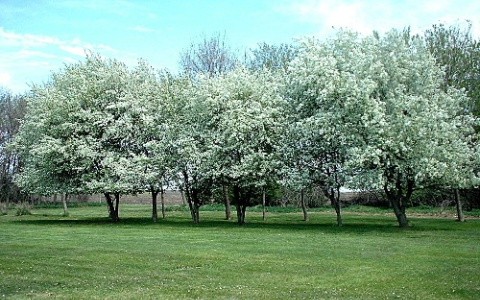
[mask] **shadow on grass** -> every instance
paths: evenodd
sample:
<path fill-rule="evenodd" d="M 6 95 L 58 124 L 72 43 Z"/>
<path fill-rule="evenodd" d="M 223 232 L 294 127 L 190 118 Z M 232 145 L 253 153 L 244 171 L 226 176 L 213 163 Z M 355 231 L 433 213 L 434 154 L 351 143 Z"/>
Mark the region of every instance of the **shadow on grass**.
<path fill-rule="evenodd" d="M 160 231 L 162 227 L 171 228 L 193 228 L 220 229 L 247 230 L 253 229 L 291 231 L 313 231 L 317 232 L 346 234 L 383 233 L 430 231 L 434 226 L 438 230 L 456 230 L 451 225 L 436 223 L 433 227 L 426 224 L 415 224 L 406 229 L 399 228 L 394 219 L 378 218 L 365 218 L 357 217 L 354 219 L 346 221 L 343 226 L 339 227 L 332 222 L 324 219 L 305 222 L 298 220 L 276 218 L 272 220 L 263 221 L 255 219 L 240 226 L 233 220 L 211 219 L 201 220 L 200 224 L 194 224 L 189 218 L 181 217 L 173 217 L 164 219 L 160 219 L 155 224 L 150 218 L 128 217 L 123 218 L 118 222 L 113 222 L 108 218 L 104 217 L 75 219 L 63 218 L 56 216 L 44 216 L 40 219 L 25 219 L 12 221 L 13 223 L 30 224 L 44 226 L 91 226 L 89 227 L 103 226 L 123 228 L 134 227 L 143 227 L 158 228 Z"/>

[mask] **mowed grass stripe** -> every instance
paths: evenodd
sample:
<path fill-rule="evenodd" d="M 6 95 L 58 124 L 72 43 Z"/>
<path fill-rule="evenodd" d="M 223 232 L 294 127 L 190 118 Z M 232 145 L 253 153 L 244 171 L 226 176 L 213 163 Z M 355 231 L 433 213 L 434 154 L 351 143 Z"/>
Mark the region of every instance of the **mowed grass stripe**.
<path fill-rule="evenodd" d="M 326 299 L 330 298 L 353 299 L 476 299 L 480 294 L 480 221 L 475 219 L 461 224 L 450 219 L 412 218 L 413 228 L 405 230 L 399 229 L 391 216 L 346 213 L 343 228 L 334 227 L 334 215 L 323 212 L 310 213 L 310 222 L 302 222 L 300 213 L 269 213 L 267 221 L 262 222 L 261 213 L 255 212 L 247 214 L 248 224 L 239 228 L 234 221 L 224 221 L 222 211 L 202 211 L 200 226 L 190 223 L 188 212 L 180 211 L 169 212 L 166 219 L 154 224 L 148 218 L 149 206 L 127 205 L 122 208 L 122 222 L 113 225 L 105 217 L 105 207 L 80 207 L 71 209 L 69 218 L 61 217 L 60 210 L 50 209 L 34 210 L 33 216 L 17 217 L 10 215 L 0 217 L 1 235 L 0 242 L 0 297 L 16 299 L 30 298 L 99 299 L 112 298 L 213 299 L 278 299 L 291 298 Z"/>

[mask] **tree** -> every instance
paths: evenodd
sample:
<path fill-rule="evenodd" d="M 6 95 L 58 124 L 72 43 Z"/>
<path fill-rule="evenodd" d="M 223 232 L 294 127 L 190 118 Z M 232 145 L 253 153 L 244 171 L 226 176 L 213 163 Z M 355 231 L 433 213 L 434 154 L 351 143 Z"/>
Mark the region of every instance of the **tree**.
<path fill-rule="evenodd" d="M 279 70 L 285 73 L 288 71 L 288 67 L 290 63 L 296 56 L 298 52 L 297 47 L 293 44 L 286 44 L 272 45 L 265 43 L 258 44 L 257 48 L 251 49 L 251 56 L 247 60 L 246 64 L 249 69 L 254 70 L 259 70 L 266 69 L 271 71 L 275 71 Z"/>
<path fill-rule="evenodd" d="M 196 92 L 198 87 L 197 83 L 187 77 L 177 77 L 173 86 L 172 103 L 174 112 L 170 124 L 171 139 L 172 158 L 174 162 L 174 169 L 172 173 L 177 175 L 181 190 L 184 194 L 194 223 L 199 223 L 200 219 L 199 208 L 210 199 L 212 195 L 213 181 L 210 170 L 211 154 L 206 147 L 208 132 L 204 130 L 203 124 L 199 117 Z"/>
<path fill-rule="evenodd" d="M 480 42 L 472 38 L 471 30 L 471 23 L 467 22 L 467 27 L 463 28 L 457 25 L 448 27 L 443 24 L 435 25 L 424 34 L 426 44 L 429 50 L 435 58 L 438 64 L 444 68 L 444 80 L 443 85 L 445 91 L 450 87 L 463 88 L 469 97 L 468 101 L 463 104 L 465 108 L 473 112 L 476 116 L 480 116 Z M 462 206 L 458 189 L 464 187 L 457 184 L 452 185 L 454 197 L 457 209 L 457 220 L 464 221 Z"/>
<path fill-rule="evenodd" d="M 464 105 L 478 117 L 480 114 L 480 42 L 472 37 L 471 24 L 472 23 L 468 22 L 464 28 L 459 25 L 447 26 L 443 24 L 433 25 L 432 28 L 425 32 L 424 37 L 428 49 L 439 65 L 443 67 L 444 73 L 443 77 L 445 90 L 452 86 L 466 91 L 470 101 L 467 101 Z"/>
<path fill-rule="evenodd" d="M 61 71 L 53 74 L 50 82 L 42 86 L 34 87 L 29 96 L 29 107 L 24 123 L 15 139 L 13 146 L 25 161 L 25 166 L 17 178 L 18 184 L 28 191 L 48 195 L 60 193 L 76 194 L 81 193 L 103 193 L 107 201 L 110 218 L 114 221 L 119 221 L 119 203 L 121 194 L 137 192 L 143 190 L 136 174 L 132 173 L 134 152 L 130 137 L 135 135 L 138 129 L 132 126 L 127 113 L 136 103 L 125 97 L 131 78 L 128 68 L 118 61 L 104 59 L 95 54 L 89 54 L 85 60 L 76 64 L 68 65 Z"/>
<path fill-rule="evenodd" d="M 367 123 L 362 134 L 363 143 L 358 144 L 354 150 L 358 156 L 356 162 L 363 162 L 363 174 L 373 175 L 383 188 L 393 208 L 400 227 L 405 227 L 409 225 L 405 210 L 415 189 L 430 182 L 441 181 L 453 184 L 466 183 L 475 177 L 470 161 L 474 160 L 474 134 L 473 127 L 476 121 L 472 114 L 464 109 L 464 105 L 468 100 L 465 94 L 458 90 L 451 88 L 445 91 L 443 84 L 444 74 L 420 38 L 406 39 L 402 32 L 392 31 L 381 37 L 377 35 L 364 39 L 362 43 L 356 44 L 370 57 L 375 58 L 368 73 L 375 84 L 369 98 L 371 109 L 364 117 Z"/>
<path fill-rule="evenodd" d="M 233 50 L 226 44 L 226 36 L 218 33 L 210 37 L 204 36 L 200 42 L 191 44 L 189 48 L 184 51 L 181 55 L 180 65 L 183 71 L 190 79 L 202 74 L 209 77 L 214 77 L 232 70 L 239 64 L 239 60 Z M 228 196 L 228 187 L 224 185 L 222 189 L 224 195 L 226 219 L 230 219 L 230 200 Z"/>
<path fill-rule="evenodd" d="M 206 135 L 207 152 L 211 155 L 210 165 L 213 178 L 220 179 L 232 187 L 233 199 L 237 207 L 237 218 L 240 225 L 245 222 L 246 208 L 251 200 L 258 195 L 255 191 L 263 191 L 270 179 L 274 178 L 280 165 L 277 149 L 279 145 L 280 137 L 284 123 L 284 102 L 279 92 L 280 88 L 278 79 L 268 71 L 251 72 L 242 67 L 233 71 L 216 78 L 206 78 L 200 82 L 195 111 Z"/>
<path fill-rule="evenodd" d="M 364 38 L 353 33 L 340 31 L 335 38 L 324 43 L 311 40 L 304 43 L 298 57 L 291 63 L 290 98 L 294 108 L 298 113 L 298 120 L 293 125 L 294 148 L 292 156 L 308 175 L 322 184 L 333 204 L 338 205 L 339 187 L 345 182 L 353 186 L 373 188 L 379 186 L 383 188 L 401 227 L 409 226 L 405 209 L 414 190 L 426 183 L 441 179 L 449 183 L 461 182 L 465 183 L 474 176 L 470 161 L 474 160 L 473 146 L 475 139 L 473 128 L 476 120 L 462 105 L 468 100 L 461 91 L 454 89 L 446 91 L 442 88 L 443 73 L 419 38 L 408 40 L 402 32 L 392 31 L 381 37 L 377 34 Z"/>
<path fill-rule="evenodd" d="M 371 78 L 361 76 L 369 67 L 370 62 L 364 56 L 362 49 L 358 47 L 359 39 L 355 34 L 347 33 L 341 33 L 337 38 L 327 42 L 321 43 L 313 39 L 307 40 L 302 43 L 297 58 L 293 60 L 290 66 L 288 95 L 291 113 L 294 117 L 290 124 L 289 133 L 287 134 L 286 149 L 289 158 L 290 176 L 302 190 L 308 185 L 317 184 L 321 186 L 325 195 L 330 201 L 336 212 L 338 226 L 342 225 L 340 194 L 340 188 L 345 185 L 349 170 L 346 162 L 350 159 L 350 146 L 355 143 L 359 133 L 358 130 L 367 106 L 362 105 L 370 95 L 373 85 Z"/>
<path fill-rule="evenodd" d="M 189 48 L 184 51 L 181 55 L 180 65 L 184 73 L 191 77 L 193 77 L 198 74 L 205 74 L 211 77 L 227 72 L 235 68 L 238 63 L 238 59 L 232 50 L 227 46 L 225 35 L 217 34 L 210 37 L 204 36 L 200 42 L 191 44 Z"/>
<path fill-rule="evenodd" d="M 15 153 L 8 151 L 7 146 L 12 140 L 19 128 L 21 119 L 23 119 L 26 109 L 26 102 L 24 96 L 17 96 L 13 95 L 8 91 L 0 88 L 0 202 L 5 202 L 7 206 L 10 201 L 19 201 L 22 197 L 18 188 L 14 183 L 13 179 L 19 168 L 21 163 L 19 157 Z"/>
<path fill-rule="evenodd" d="M 158 219 L 157 198 L 160 193 L 162 208 L 162 217 L 165 219 L 164 192 L 169 180 L 173 175 L 174 165 L 174 152 L 173 148 L 174 140 L 171 121 L 175 112 L 173 104 L 175 78 L 167 72 L 162 72 L 157 76 L 154 69 L 142 60 L 132 72 L 132 79 L 128 83 L 127 92 L 125 96 L 126 101 L 133 103 L 131 107 L 125 114 L 130 126 L 136 129 L 131 131 L 131 136 L 123 136 L 130 143 L 129 147 L 134 155 L 132 161 L 132 167 L 137 175 L 141 186 L 150 192 L 152 197 L 152 219 L 155 223 Z"/>

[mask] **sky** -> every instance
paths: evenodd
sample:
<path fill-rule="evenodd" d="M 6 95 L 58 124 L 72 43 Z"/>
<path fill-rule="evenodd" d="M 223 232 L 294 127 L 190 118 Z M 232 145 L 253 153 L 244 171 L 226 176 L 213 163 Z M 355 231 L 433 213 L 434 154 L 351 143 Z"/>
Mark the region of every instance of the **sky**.
<path fill-rule="evenodd" d="M 324 0 L 151 0 L 0 0 L 0 86 L 14 93 L 26 92 L 32 84 L 41 84 L 47 81 L 52 73 L 59 70 L 66 64 L 84 59 L 86 51 L 94 51 L 106 57 L 115 58 L 133 66 L 141 58 L 146 60 L 156 68 L 178 72 L 180 54 L 192 44 L 215 35 L 224 35 L 229 46 L 240 54 L 263 42 L 271 44 L 290 43 L 307 36 L 327 37 L 340 28 L 346 28 L 366 34 L 376 31 L 384 32 L 394 28 L 401 29 L 409 26 L 413 32 L 420 33 L 437 23 L 466 26 L 466 20 L 471 20 L 473 37 L 478 39 L 480 35 L 480 0 L 469 0 Z"/>

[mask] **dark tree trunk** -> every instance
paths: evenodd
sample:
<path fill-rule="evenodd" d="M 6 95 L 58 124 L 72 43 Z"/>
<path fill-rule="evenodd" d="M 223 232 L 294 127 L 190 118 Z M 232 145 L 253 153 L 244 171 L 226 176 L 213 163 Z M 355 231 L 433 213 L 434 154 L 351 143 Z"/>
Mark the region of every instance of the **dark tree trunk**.
<path fill-rule="evenodd" d="M 466 221 L 465 220 L 461 201 L 460 196 L 459 189 L 457 188 L 455 189 L 454 190 L 454 198 L 456 206 L 457 214 L 457 221 L 462 222 Z"/>
<path fill-rule="evenodd" d="M 394 191 L 390 190 L 385 184 L 384 190 L 391 205 L 394 211 L 399 227 L 404 228 L 409 227 L 409 223 L 406 214 L 405 202 L 409 200 L 409 196 L 408 199 L 403 199 L 406 197 L 403 197 L 401 188 Z"/>
<path fill-rule="evenodd" d="M 343 222 L 341 212 L 340 192 L 340 189 L 337 185 L 336 189 L 332 190 L 332 194 L 335 195 L 331 198 L 334 199 L 334 205 L 337 217 L 337 225 L 339 226 L 343 226 Z"/>
<path fill-rule="evenodd" d="M 104 193 L 105 198 L 108 206 L 109 215 L 110 219 L 114 220 L 114 211 L 115 209 L 113 205 L 113 201 L 111 197 L 110 193 Z"/>
<path fill-rule="evenodd" d="M 63 206 L 63 216 L 67 217 L 68 216 L 69 216 L 68 208 L 67 205 L 68 195 L 66 192 L 65 194 L 61 194 L 61 198 Z M 55 196 L 56 198 L 56 195 Z"/>
<path fill-rule="evenodd" d="M 327 176 L 329 177 L 333 176 L 334 181 L 334 185 L 329 187 L 325 187 L 324 192 L 325 196 L 329 199 L 333 208 L 335 209 L 337 222 L 337 226 L 343 226 L 343 222 L 341 213 L 340 190 L 340 185 L 338 175 L 339 170 L 336 163 L 334 164 L 332 169 L 327 168 Z M 338 158 L 338 153 L 333 153 L 333 157 Z"/>
<path fill-rule="evenodd" d="M 165 219 L 166 216 L 165 211 L 165 198 L 164 196 L 165 192 L 163 188 L 163 186 L 160 191 L 161 207 L 162 214 L 162 218 Z"/>
<path fill-rule="evenodd" d="M 114 193 L 115 199 L 112 199 L 112 197 L 111 193 L 104 193 L 108 205 L 109 211 L 109 215 L 110 219 L 114 222 L 118 222 L 120 220 L 119 217 L 119 207 L 120 193 L 116 192 L 118 193 Z"/>
<path fill-rule="evenodd" d="M 225 220 L 230 220 L 231 218 L 231 206 L 229 197 L 228 192 L 226 185 L 223 185 L 222 188 L 223 188 L 223 192 L 225 207 Z"/>
<path fill-rule="evenodd" d="M 308 217 L 307 208 L 304 197 L 304 191 L 303 188 L 300 192 L 300 198 L 301 206 L 303 214 L 303 221 L 308 221 Z"/>
<path fill-rule="evenodd" d="M 394 195 L 390 196 L 387 196 L 391 204 L 398 222 L 400 228 L 405 228 L 409 227 L 409 223 L 405 212 L 405 207 L 400 199 Z"/>
<path fill-rule="evenodd" d="M 245 224 L 246 204 L 244 200 L 245 199 L 242 199 L 240 191 L 240 187 L 238 185 L 234 185 L 233 190 L 233 195 L 235 200 L 237 213 L 237 221 L 239 225 L 241 225 Z"/>
<path fill-rule="evenodd" d="M 341 203 L 339 198 L 340 196 L 339 187 L 335 187 L 337 188 L 325 188 L 324 193 L 330 201 L 332 206 L 335 210 L 336 214 L 337 226 L 343 226 L 343 222 L 341 212 Z"/>
<path fill-rule="evenodd" d="M 410 200 L 413 193 L 414 187 L 414 182 L 413 175 L 409 174 L 408 171 L 400 172 L 397 167 L 392 167 L 386 170 L 385 174 L 387 181 L 385 182 L 384 189 L 386 195 L 393 209 L 398 223 L 400 228 L 405 228 L 409 227 L 409 223 L 408 219 L 406 215 L 406 205 Z"/>
<path fill-rule="evenodd" d="M 184 180 L 185 186 L 185 191 L 186 197 L 189 207 L 192 219 L 192 221 L 196 224 L 198 224 L 199 220 L 199 205 L 197 197 L 196 192 L 195 190 L 191 188 L 189 177 L 187 172 L 183 171 Z"/>
<path fill-rule="evenodd" d="M 158 190 L 151 186 L 150 189 L 152 200 L 152 220 L 153 222 L 157 222 L 158 221 L 158 217 L 157 202 Z"/>
<path fill-rule="evenodd" d="M 198 203 L 194 203 L 194 222 L 195 224 L 199 224 L 200 221 L 199 214 L 200 205 Z"/>

